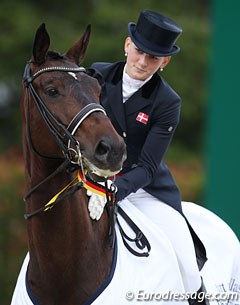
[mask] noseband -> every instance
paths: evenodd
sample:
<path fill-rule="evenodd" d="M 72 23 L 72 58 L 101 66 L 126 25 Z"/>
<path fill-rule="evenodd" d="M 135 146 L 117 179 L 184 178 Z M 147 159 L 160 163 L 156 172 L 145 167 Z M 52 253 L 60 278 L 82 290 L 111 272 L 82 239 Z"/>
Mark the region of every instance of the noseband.
<path fill-rule="evenodd" d="M 47 72 L 53 72 L 57 71 L 66 72 L 73 72 L 75 73 L 82 72 L 86 73 L 86 69 L 82 67 L 76 67 L 74 68 L 57 66 L 55 67 L 47 67 L 42 69 L 31 75 L 30 63 L 27 63 L 25 69 L 23 78 L 24 84 L 26 91 L 27 103 L 26 112 L 26 116 L 28 135 L 29 140 L 34 151 L 41 155 L 34 148 L 31 138 L 30 129 L 30 115 L 29 98 L 29 94 L 31 94 L 40 113 L 43 119 L 49 130 L 52 134 L 62 151 L 64 156 L 72 163 L 83 167 L 82 162 L 82 158 L 80 148 L 80 143 L 75 139 L 74 135 L 81 124 L 91 113 L 98 111 L 102 112 L 106 115 L 104 108 L 100 105 L 95 103 L 91 103 L 87 105 L 78 113 L 74 117 L 67 127 L 62 123 L 58 121 L 50 111 L 37 93 L 33 85 L 33 81 L 40 75 Z"/>

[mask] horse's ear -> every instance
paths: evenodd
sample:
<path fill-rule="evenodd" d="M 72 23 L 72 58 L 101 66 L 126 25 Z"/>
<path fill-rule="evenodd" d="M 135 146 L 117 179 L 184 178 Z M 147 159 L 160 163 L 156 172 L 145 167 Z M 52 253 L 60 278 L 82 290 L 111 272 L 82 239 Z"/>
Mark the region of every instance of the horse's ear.
<path fill-rule="evenodd" d="M 46 58 L 46 54 L 49 48 L 50 44 L 50 38 L 48 33 L 46 30 L 44 22 L 37 30 L 35 36 L 35 38 L 33 46 L 33 60 L 35 64 L 40 64 L 44 63 Z"/>
<path fill-rule="evenodd" d="M 91 32 L 91 25 L 88 25 L 84 33 L 80 39 L 74 43 L 74 45 L 67 51 L 65 55 L 70 59 L 72 60 L 78 65 L 81 63 L 85 55 L 89 41 L 90 36 Z"/>

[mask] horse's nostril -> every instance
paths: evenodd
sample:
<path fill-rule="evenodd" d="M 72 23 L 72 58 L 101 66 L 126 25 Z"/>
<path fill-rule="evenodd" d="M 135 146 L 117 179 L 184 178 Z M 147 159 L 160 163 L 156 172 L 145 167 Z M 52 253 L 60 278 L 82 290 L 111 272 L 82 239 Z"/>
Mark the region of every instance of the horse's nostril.
<path fill-rule="evenodd" d="M 114 141 L 113 142 L 111 138 L 104 138 L 99 141 L 96 147 L 95 152 L 95 161 L 97 161 L 100 168 L 108 169 L 111 168 L 111 170 L 118 171 L 121 169 L 125 154 L 125 146 L 124 142 L 118 141 Z"/>
<path fill-rule="evenodd" d="M 108 154 L 110 150 L 110 148 L 109 144 L 105 143 L 107 142 L 101 141 L 100 141 L 97 146 L 96 150 L 96 154 L 99 156 L 106 157 Z"/>

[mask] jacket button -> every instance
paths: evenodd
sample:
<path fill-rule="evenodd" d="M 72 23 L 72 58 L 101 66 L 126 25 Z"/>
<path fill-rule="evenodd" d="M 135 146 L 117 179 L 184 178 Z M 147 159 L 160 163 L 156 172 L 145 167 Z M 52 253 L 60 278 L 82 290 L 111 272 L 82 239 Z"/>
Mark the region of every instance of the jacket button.
<path fill-rule="evenodd" d="M 127 135 L 126 132 L 122 132 L 124 133 L 122 134 L 125 139 Z"/>

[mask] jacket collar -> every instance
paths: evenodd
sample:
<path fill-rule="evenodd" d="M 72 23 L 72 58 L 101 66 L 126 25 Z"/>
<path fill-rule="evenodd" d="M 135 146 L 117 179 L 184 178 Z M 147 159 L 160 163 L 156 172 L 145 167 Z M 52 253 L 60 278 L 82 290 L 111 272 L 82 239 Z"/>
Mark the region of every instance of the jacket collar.
<path fill-rule="evenodd" d="M 125 114 L 127 115 L 131 113 L 136 112 L 150 104 L 153 103 L 153 99 L 150 99 L 150 96 L 153 94 L 154 90 L 161 80 L 159 74 L 155 73 L 150 80 L 146 83 L 126 101 L 126 105 L 123 104 L 122 99 L 122 76 L 125 62 L 117 62 L 114 66 L 111 72 L 107 75 L 107 79 L 105 81 L 105 86 L 106 92 L 105 101 L 103 105 L 105 107 L 107 103 L 111 108 L 114 114 L 116 119 L 122 130 L 122 131 L 126 131 L 126 125 Z"/>
<path fill-rule="evenodd" d="M 159 73 L 155 73 L 149 81 L 145 84 L 144 84 L 142 88 L 140 89 L 143 97 L 147 99 L 148 98 L 149 98 L 153 90 L 156 86 L 159 81 L 160 81 L 160 76 L 157 74 Z M 116 85 L 122 80 L 123 70 L 126 63 L 127 62 L 118 62 L 115 67 L 112 79 L 110 79 L 110 82 L 114 85 Z"/>

